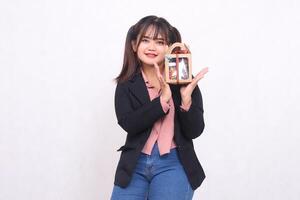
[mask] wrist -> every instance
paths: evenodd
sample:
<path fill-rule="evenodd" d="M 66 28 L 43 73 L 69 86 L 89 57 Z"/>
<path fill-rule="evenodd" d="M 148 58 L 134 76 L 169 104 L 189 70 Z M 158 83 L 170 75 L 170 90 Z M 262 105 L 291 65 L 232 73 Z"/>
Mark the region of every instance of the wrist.
<path fill-rule="evenodd" d="M 192 100 L 192 98 L 190 97 L 184 97 L 183 99 L 182 97 L 182 102 L 181 102 L 183 106 L 187 106 L 191 104 Z"/>
<path fill-rule="evenodd" d="M 169 102 L 169 98 L 165 98 L 164 96 L 160 96 L 160 99 L 164 102 L 168 103 Z"/>

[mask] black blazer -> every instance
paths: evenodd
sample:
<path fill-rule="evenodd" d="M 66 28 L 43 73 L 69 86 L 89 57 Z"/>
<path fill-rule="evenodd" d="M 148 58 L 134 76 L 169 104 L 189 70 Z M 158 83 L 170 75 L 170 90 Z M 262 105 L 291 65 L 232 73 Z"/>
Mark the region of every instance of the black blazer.
<path fill-rule="evenodd" d="M 123 83 L 117 85 L 115 93 L 115 110 L 118 122 L 118 123 L 127 133 L 125 145 L 118 149 L 121 153 L 120 159 L 116 171 L 114 184 L 124 188 L 129 184 L 139 156 L 150 134 L 153 125 L 157 120 L 165 115 L 160 102 L 159 96 L 151 101 L 144 81 L 140 71 L 129 80 Z M 180 108 L 181 103 L 180 86 L 174 85 L 170 85 L 175 108 L 174 127 L 174 139 L 177 146 L 179 158 L 186 173 L 189 181 L 194 190 L 201 185 L 205 177 L 204 172 L 197 158 L 194 148 L 192 140 L 202 134 L 204 128 L 202 96 L 198 86 L 197 85 L 192 94 L 192 103 L 190 109 L 186 112 Z"/>

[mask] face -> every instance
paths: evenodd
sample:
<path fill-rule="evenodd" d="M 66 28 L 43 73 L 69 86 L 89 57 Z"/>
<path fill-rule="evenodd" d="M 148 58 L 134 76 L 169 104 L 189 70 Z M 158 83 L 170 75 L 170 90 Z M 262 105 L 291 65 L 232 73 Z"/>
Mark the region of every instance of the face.
<path fill-rule="evenodd" d="M 150 27 L 146 32 L 144 36 L 141 36 L 140 41 L 140 43 L 137 48 L 133 45 L 135 50 L 136 50 L 138 58 L 139 58 L 144 66 L 147 65 L 152 67 L 155 62 L 159 65 L 162 65 L 164 61 L 165 55 L 168 49 L 168 46 L 165 40 L 161 35 L 162 34 L 158 34 L 157 38 L 154 38 L 154 33 L 155 33 L 154 29 Z"/>

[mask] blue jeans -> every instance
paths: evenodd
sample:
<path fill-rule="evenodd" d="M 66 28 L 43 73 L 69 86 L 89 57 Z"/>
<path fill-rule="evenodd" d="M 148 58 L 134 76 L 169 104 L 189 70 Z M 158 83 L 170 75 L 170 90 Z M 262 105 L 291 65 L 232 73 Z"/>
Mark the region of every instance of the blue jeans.
<path fill-rule="evenodd" d="M 153 148 L 150 156 L 142 152 L 138 160 L 137 165 L 130 183 L 125 189 L 115 185 L 112 193 L 111 200 L 191 200 L 193 196 L 194 191 L 192 189 L 178 157 L 176 148 L 172 149 L 170 153 L 162 156 L 159 155 L 158 147 L 156 142 Z"/>

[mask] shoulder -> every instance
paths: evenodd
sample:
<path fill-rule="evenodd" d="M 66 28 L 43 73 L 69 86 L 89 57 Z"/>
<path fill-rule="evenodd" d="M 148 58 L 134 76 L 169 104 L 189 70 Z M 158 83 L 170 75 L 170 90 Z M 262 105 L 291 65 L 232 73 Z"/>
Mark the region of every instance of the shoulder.
<path fill-rule="evenodd" d="M 116 92 L 120 90 L 128 90 L 128 88 L 132 87 L 134 85 L 140 84 L 140 80 L 143 80 L 142 74 L 140 72 L 136 72 L 138 73 L 133 74 L 129 79 L 122 82 L 117 83 L 116 86 Z"/>

